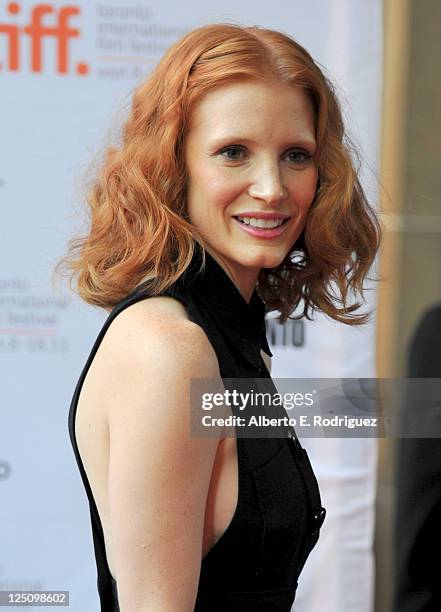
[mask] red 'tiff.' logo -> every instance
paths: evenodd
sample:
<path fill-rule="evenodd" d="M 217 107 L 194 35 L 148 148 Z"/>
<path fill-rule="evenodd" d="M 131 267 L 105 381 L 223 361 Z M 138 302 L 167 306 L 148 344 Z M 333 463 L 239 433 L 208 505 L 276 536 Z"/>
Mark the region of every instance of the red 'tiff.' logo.
<path fill-rule="evenodd" d="M 25 26 L 16 25 L 9 23 L 0 23 L 0 35 L 5 34 L 7 41 L 7 71 L 19 71 L 21 63 L 21 48 L 20 44 L 21 34 L 29 35 L 30 39 L 30 67 L 32 72 L 42 72 L 42 38 L 47 37 L 53 37 L 57 40 L 56 55 L 56 72 L 63 74 L 68 73 L 68 46 L 70 38 L 76 38 L 80 36 L 80 30 L 69 27 L 68 21 L 72 17 L 80 14 L 80 7 L 70 6 L 55 8 L 49 4 L 37 4 L 31 10 L 30 24 Z M 9 2 L 6 9 L 9 14 L 15 16 L 21 12 L 21 4 L 14 2 Z M 86 75 L 89 71 L 89 65 L 81 61 L 74 66 L 78 75 Z M 56 25 L 52 26 L 43 25 L 42 20 L 46 14 L 55 14 Z M 0 62 L 0 71 L 4 67 Z"/>

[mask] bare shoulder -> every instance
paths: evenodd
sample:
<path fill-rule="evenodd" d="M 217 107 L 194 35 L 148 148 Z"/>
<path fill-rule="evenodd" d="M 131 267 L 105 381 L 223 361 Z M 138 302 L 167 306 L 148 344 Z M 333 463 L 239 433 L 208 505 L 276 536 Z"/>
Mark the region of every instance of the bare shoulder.
<path fill-rule="evenodd" d="M 126 310 L 109 338 L 107 349 L 113 365 L 106 370 L 106 408 L 109 436 L 109 458 L 108 463 L 110 539 L 121 609 L 139 609 L 148 602 L 158 610 L 168 601 L 169 609 L 193 609 L 197 591 L 202 553 L 206 502 L 219 440 L 212 436 L 190 436 L 189 421 L 191 415 L 190 384 L 192 378 L 217 378 L 219 374 L 217 357 L 203 329 L 188 319 L 175 305 L 158 303 Z"/>
<path fill-rule="evenodd" d="M 176 299 L 162 296 L 141 300 L 124 309 L 112 322 L 103 340 L 103 352 L 116 364 L 122 361 L 122 367 L 129 362 L 132 368 L 135 362 L 145 366 L 159 365 L 165 360 L 169 368 L 195 369 L 195 375 L 210 377 L 219 376 L 219 366 L 216 354 L 204 330 L 189 319 L 184 306 Z"/>

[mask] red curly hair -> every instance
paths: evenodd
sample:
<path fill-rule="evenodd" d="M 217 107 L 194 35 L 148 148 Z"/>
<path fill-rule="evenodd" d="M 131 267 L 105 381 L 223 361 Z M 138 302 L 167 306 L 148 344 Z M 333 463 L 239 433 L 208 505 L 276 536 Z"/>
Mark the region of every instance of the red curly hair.
<path fill-rule="evenodd" d="M 152 73 L 134 92 L 130 113 L 123 127 L 121 146 L 109 148 L 87 196 L 90 216 L 90 229 L 87 235 L 68 241 L 68 254 L 60 259 L 54 271 L 57 275 L 62 268 L 69 270 L 71 289 L 73 278 L 77 279 L 77 293 L 88 303 L 110 309 L 141 283 L 146 283 L 152 295 L 158 295 L 180 277 L 191 262 L 195 249 L 204 245 L 203 239 L 189 221 L 186 212 L 186 189 L 187 179 L 183 145 L 193 106 L 208 92 L 221 85 L 246 78 L 275 80 L 304 88 L 311 101 L 315 115 L 317 148 L 318 186 L 315 198 L 308 214 L 304 230 L 281 264 L 274 269 L 261 269 L 257 289 L 268 311 L 279 311 L 279 322 L 285 322 L 302 301 L 303 312 L 295 318 L 310 317 L 313 311 L 321 311 L 333 319 L 349 324 L 361 324 L 368 320 L 369 314 L 352 314 L 362 305 L 358 302 L 347 305 L 350 293 L 363 297 L 363 286 L 380 244 L 381 230 L 378 218 L 366 199 L 352 158 L 356 152 L 345 132 L 341 110 L 333 86 L 305 49 L 289 36 L 273 30 L 227 24 L 211 24 L 192 30 L 169 48 Z"/>

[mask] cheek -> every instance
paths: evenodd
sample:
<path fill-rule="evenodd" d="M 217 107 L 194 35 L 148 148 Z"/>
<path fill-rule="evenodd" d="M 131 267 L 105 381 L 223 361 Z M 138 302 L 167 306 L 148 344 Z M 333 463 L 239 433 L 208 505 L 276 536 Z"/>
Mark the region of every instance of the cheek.
<path fill-rule="evenodd" d="M 193 175 L 193 184 L 196 188 L 193 192 L 199 202 L 211 205 L 205 209 L 214 213 L 224 209 L 240 194 L 240 186 L 237 182 L 232 174 L 231 175 L 223 169 L 212 168 L 206 169 L 201 169 Z"/>
<path fill-rule="evenodd" d="M 312 171 L 308 171 L 303 173 L 292 187 L 292 192 L 294 195 L 294 199 L 301 212 L 305 214 L 307 213 L 314 199 L 317 187 L 318 173 L 315 169 Z"/>

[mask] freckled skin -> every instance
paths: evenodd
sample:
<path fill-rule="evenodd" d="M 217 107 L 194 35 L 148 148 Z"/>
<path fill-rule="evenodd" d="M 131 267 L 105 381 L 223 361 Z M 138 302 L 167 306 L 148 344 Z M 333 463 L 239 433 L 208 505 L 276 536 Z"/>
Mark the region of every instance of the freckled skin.
<path fill-rule="evenodd" d="M 310 100 L 302 89 L 283 83 L 249 80 L 223 85 L 206 94 L 194 107 L 185 145 L 185 153 L 188 175 L 187 205 L 190 220 L 200 231 L 206 243 L 206 249 L 227 272 L 248 302 L 261 269 L 278 266 L 294 244 L 304 227 L 308 211 L 315 195 L 318 173 L 314 155 L 316 149 L 314 115 Z M 238 226 L 234 216 L 244 212 L 277 212 L 291 215 L 281 236 L 270 239 L 252 236 Z"/>

